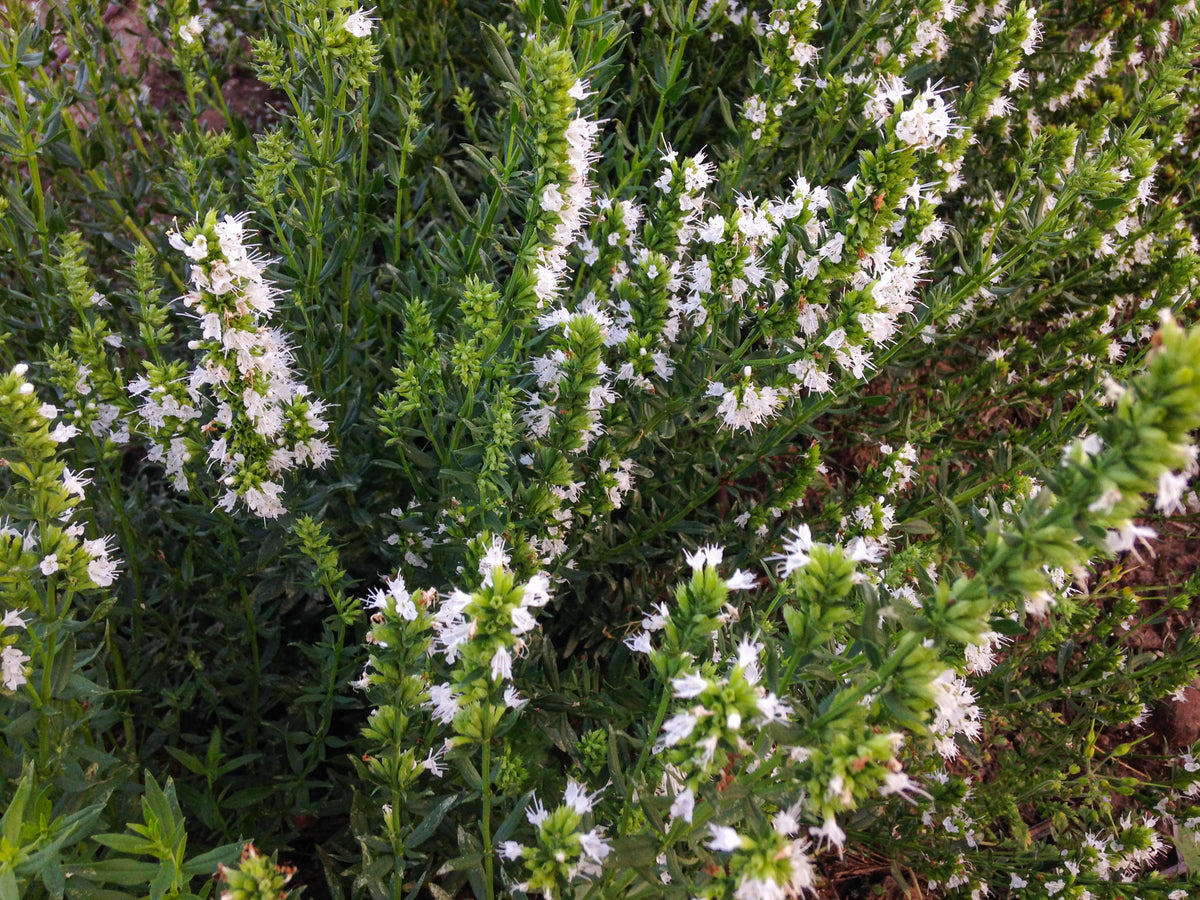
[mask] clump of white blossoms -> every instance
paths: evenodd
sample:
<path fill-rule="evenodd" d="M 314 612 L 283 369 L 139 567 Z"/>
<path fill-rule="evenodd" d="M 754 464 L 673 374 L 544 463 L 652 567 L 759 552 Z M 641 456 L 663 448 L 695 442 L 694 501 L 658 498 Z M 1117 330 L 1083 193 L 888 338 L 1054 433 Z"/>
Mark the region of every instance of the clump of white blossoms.
<path fill-rule="evenodd" d="M 203 220 L 169 237 L 171 245 L 193 261 L 190 277 L 192 288 L 181 300 L 199 316 L 202 336 L 188 345 L 203 354 L 187 380 L 185 403 L 173 406 L 175 420 L 194 418 L 206 392 L 215 407 L 215 414 L 202 430 L 212 440 L 205 449 L 208 460 L 218 466 L 225 491 L 219 505 L 230 511 L 239 498 L 253 512 L 267 519 L 283 515 L 281 474 L 300 465 L 321 466 L 332 457 L 332 447 L 320 436 L 328 427 L 322 416 L 325 408 L 293 374 L 290 348 L 282 331 L 264 324 L 280 293 L 264 275 L 269 260 L 255 252 L 244 227 L 245 216 L 218 216 L 210 211 Z M 176 488 L 187 489 L 187 480 L 181 464 L 191 456 L 186 434 L 167 435 L 156 433 L 160 446 L 168 446 L 168 471 L 176 471 Z M 130 387 L 133 394 L 160 392 L 165 387 L 141 378 Z"/>
<path fill-rule="evenodd" d="M 777 412 L 783 398 L 773 386 L 755 386 L 751 380 L 752 370 L 746 365 L 743 374 L 743 379 L 732 388 L 726 388 L 722 382 L 713 382 L 709 386 L 705 395 L 722 398 L 716 412 L 721 416 L 723 426 L 732 430 L 743 429 L 750 432 L 757 425 L 772 417 Z"/>
<path fill-rule="evenodd" d="M 877 125 L 882 125 L 893 115 L 896 108 L 901 108 L 895 127 L 895 136 L 901 141 L 914 147 L 923 148 L 934 147 L 950 136 L 953 129 L 951 110 L 937 91 L 930 85 L 906 103 L 904 100 L 912 91 L 899 76 L 890 75 L 880 79 L 876 89 L 869 98 L 864 109 L 867 118 Z"/>
<path fill-rule="evenodd" d="M 941 97 L 928 87 L 926 90 L 917 95 L 900 116 L 895 131 L 897 138 L 913 146 L 925 148 L 933 146 L 950 136 L 951 120 L 949 109 Z"/>
<path fill-rule="evenodd" d="M 185 44 L 191 44 L 203 35 L 204 28 L 204 24 L 200 16 L 196 15 L 189 18 L 179 26 L 178 32 L 180 40 Z"/>
<path fill-rule="evenodd" d="M 442 656 L 451 668 L 451 681 L 430 686 L 428 705 L 438 723 L 452 724 L 466 737 L 477 737 L 487 730 L 486 718 L 493 715 L 497 721 L 506 709 L 520 708 L 525 703 L 512 683 L 514 662 L 527 652 L 527 635 L 537 627 L 536 613 L 550 601 L 549 576 L 537 572 L 524 583 L 517 582 L 509 568 L 509 557 L 502 539 L 495 537 L 484 547 L 479 567 L 483 582 L 472 594 L 457 588 L 451 591 L 433 612 L 431 624 L 434 636 L 429 653 Z M 405 605 L 399 601 L 396 608 L 405 616 Z"/>
<path fill-rule="evenodd" d="M 27 681 L 24 666 L 31 657 L 14 644 L 6 641 L 0 654 L 0 681 L 7 690 L 15 690 Z M 26 624 L 19 610 L 8 610 L 0 623 L 0 634 L 10 628 L 24 628 Z"/>
<path fill-rule="evenodd" d="M 536 843 L 526 846 L 510 840 L 502 842 L 498 849 L 501 857 L 510 860 L 522 859 L 529 878 L 514 887 L 530 895 L 540 892 L 547 897 L 558 895 L 571 884 L 593 879 L 601 874 L 604 861 L 612 850 L 602 827 L 585 828 L 584 819 L 591 816 L 598 795 L 588 793 L 582 784 L 569 778 L 561 805 L 548 812 L 536 795 L 526 811 L 527 821 L 537 829 Z"/>

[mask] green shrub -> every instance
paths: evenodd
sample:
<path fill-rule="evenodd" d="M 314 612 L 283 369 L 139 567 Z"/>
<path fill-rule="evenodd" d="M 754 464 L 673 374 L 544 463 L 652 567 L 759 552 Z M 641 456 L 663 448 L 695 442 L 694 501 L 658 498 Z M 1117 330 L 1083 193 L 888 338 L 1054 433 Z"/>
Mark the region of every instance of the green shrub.
<path fill-rule="evenodd" d="M 0 370 L 0 596 L 3 600 L 0 897 L 608 897 L 989 896 L 1178 899 L 1194 894 L 1200 865 L 1200 752 L 1149 729 L 1149 710 L 1182 701 L 1200 669 L 1200 640 L 1173 625 L 1200 589 L 1195 573 L 1136 588 L 1121 574 L 1152 548 L 1160 520 L 1195 523 L 1200 336 L 1195 317 L 1199 18 L 1192 2 L 957 5 L 943 0 L 814 3 L 380 2 L 103 4 L 60 0 L 0 15 Z M 1130 632 L 1158 628 L 1160 648 L 1133 653 Z"/>

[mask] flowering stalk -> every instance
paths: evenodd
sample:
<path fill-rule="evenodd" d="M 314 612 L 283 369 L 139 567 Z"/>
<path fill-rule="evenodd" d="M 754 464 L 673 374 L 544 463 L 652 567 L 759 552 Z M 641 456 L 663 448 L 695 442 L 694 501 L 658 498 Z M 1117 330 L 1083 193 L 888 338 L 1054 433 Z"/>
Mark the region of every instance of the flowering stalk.
<path fill-rule="evenodd" d="M 74 520 L 90 479 L 64 466 L 58 446 L 73 437 L 73 428 L 62 424 L 51 430 L 49 421 L 59 413 L 52 405 L 40 403 L 30 382 L 24 378 L 29 368 L 22 363 L 0 377 L 0 446 L 6 447 L 0 462 L 12 478 L 6 502 L 26 518 L 13 524 L 6 520 L 0 528 L 0 564 L 10 576 L 0 596 L 5 603 L 3 628 L 23 628 L 24 645 L 31 653 L 17 647 L 12 635 L 4 636 L 3 687 L 16 701 L 30 704 L 36 712 L 37 749 L 18 739 L 36 766 L 39 779 L 53 772 L 57 761 L 68 756 L 76 742 L 93 745 L 92 721 L 99 712 L 88 707 L 99 699 L 100 689 L 89 683 L 84 687 L 65 683 L 61 670 L 65 659 L 75 672 L 76 637 L 113 605 L 102 601 L 82 621 L 75 616 L 79 596 L 114 584 L 120 562 L 112 556 L 112 538 L 85 539 L 85 525 Z"/>
<path fill-rule="evenodd" d="M 275 37 L 257 37 L 253 42 L 261 80 L 287 95 L 292 113 L 273 133 L 266 135 L 258 174 L 261 202 L 271 214 L 291 268 L 300 285 L 297 307 L 310 334 L 320 329 L 349 333 L 357 297 L 348 283 L 330 284 L 338 299 L 329 312 L 310 301 L 333 276 L 334 267 L 329 264 L 331 243 L 346 224 L 340 216 L 351 217 L 350 235 L 359 234 L 366 228 L 363 198 L 368 191 L 366 164 L 370 134 L 367 98 L 371 78 L 379 67 L 375 12 L 347 0 L 306 0 L 274 9 L 276 33 L 285 37 L 282 45 Z M 318 392 L 332 388 L 323 381 L 323 360 L 307 359 Z M 349 376 L 347 353 L 340 355 L 337 384 L 345 384 Z M 352 206 L 350 198 L 356 194 L 359 202 Z M 281 180 L 287 187 L 281 191 L 277 186 Z M 351 259 L 356 248 L 347 247 Z M 302 229 L 291 224 L 302 220 Z"/>
<path fill-rule="evenodd" d="M 193 288 L 182 301 L 199 316 L 203 337 L 190 345 L 204 354 L 187 381 L 188 398 L 195 403 L 206 386 L 211 389 L 217 413 L 204 430 L 218 436 L 206 448 L 208 461 L 218 464 L 220 482 L 226 489 L 219 505 L 229 511 L 239 499 L 260 517 L 273 518 L 283 514 L 282 485 L 275 479 L 284 472 L 306 463 L 319 468 L 332 457 L 332 447 L 319 435 L 328 428 L 322 417 L 325 408 L 295 377 L 291 368 L 291 351 L 282 332 L 261 323 L 274 309 L 278 295 L 274 285 L 263 276 L 267 262 L 245 243 L 244 217 L 225 216 L 220 222 L 212 211 L 201 221 L 170 237 L 172 245 L 193 261 L 190 280 Z M 193 405 L 175 401 L 166 384 L 156 385 L 145 377 L 129 388 L 134 395 L 149 394 L 141 414 L 153 428 L 164 414 L 187 421 L 200 415 Z M 189 484 L 181 466 L 191 455 L 187 437 L 178 432 L 169 439 L 168 472 L 176 471 L 178 488 Z"/>

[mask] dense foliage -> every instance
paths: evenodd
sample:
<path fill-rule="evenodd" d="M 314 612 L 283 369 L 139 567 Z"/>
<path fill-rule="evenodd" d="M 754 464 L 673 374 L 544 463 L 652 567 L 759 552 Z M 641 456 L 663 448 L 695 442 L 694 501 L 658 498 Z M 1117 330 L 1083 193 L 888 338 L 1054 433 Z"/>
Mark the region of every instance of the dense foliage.
<path fill-rule="evenodd" d="M 24 897 L 761 898 L 879 895 L 1181 899 L 1200 892 L 1200 750 L 1151 731 L 1149 713 L 1184 701 L 1200 673 L 1200 640 L 1182 622 L 1200 587 L 1192 571 L 1159 585 L 1128 580 L 1168 520 L 1194 524 L 1200 394 L 1197 216 L 1200 19 L 1193 3 L 839 0 L 786 3 L 424 0 L 128 3 L 8 1 L 0 21 L 0 722 L 0 900 Z"/>

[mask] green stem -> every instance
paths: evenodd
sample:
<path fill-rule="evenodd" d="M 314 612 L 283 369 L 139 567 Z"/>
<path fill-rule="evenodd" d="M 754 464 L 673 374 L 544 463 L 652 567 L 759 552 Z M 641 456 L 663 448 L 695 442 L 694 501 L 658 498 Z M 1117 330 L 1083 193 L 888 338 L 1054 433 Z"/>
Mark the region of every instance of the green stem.
<path fill-rule="evenodd" d="M 494 862 L 495 852 L 492 846 L 491 831 L 492 800 L 491 791 L 491 733 L 486 721 L 490 721 L 490 710 L 485 716 L 485 725 L 483 732 L 481 773 L 482 777 L 482 820 L 481 825 L 486 886 L 486 894 L 489 900 L 494 900 Z"/>
<path fill-rule="evenodd" d="M 112 664 L 115 679 L 118 691 L 123 693 L 127 688 L 127 679 L 122 657 L 114 637 L 111 621 L 106 621 L 104 637 L 105 645 Z M 133 713 L 129 708 L 127 704 L 123 704 L 122 716 L 126 750 L 132 753 L 138 745 L 135 739 L 133 720 Z"/>
<path fill-rule="evenodd" d="M 17 73 L 17 61 L 14 57 L 4 60 L 10 94 L 15 102 L 20 133 L 20 158 L 28 167 L 31 183 L 31 207 L 34 214 L 38 240 L 41 249 L 43 266 L 48 266 L 51 260 L 48 231 L 45 208 L 45 198 L 38 160 L 37 144 L 38 138 L 29 116 L 25 101 L 25 92 Z"/>
<path fill-rule="evenodd" d="M 633 770 L 627 778 L 627 783 L 632 786 L 631 790 L 636 788 L 642 771 L 649 757 L 653 745 L 666 717 L 671 697 L 669 685 L 663 684 L 662 693 L 653 725 L 645 737 L 643 747 Z M 621 824 L 622 831 L 627 827 L 633 808 L 632 798 L 627 798 L 624 808 Z"/>
<path fill-rule="evenodd" d="M 844 689 L 837 694 L 826 711 L 807 725 L 811 733 L 838 719 L 844 711 L 859 703 L 862 698 L 883 686 L 886 682 L 920 643 L 922 636 L 914 632 L 905 633 L 870 680 L 854 687 Z"/>
<path fill-rule="evenodd" d="M 662 131 L 667 104 L 667 97 L 677 82 L 682 69 L 683 57 L 691 33 L 686 31 L 679 34 L 677 42 L 673 44 L 667 66 L 667 82 L 659 93 L 659 101 L 648 139 L 640 143 L 635 150 L 634 157 L 627 172 L 621 179 L 614 195 L 621 195 L 626 187 L 639 178 L 656 154 L 656 144 Z M 686 22 L 690 26 L 694 21 L 698 5 L 698 0 L 693 0 L 688 9 Z"/>

